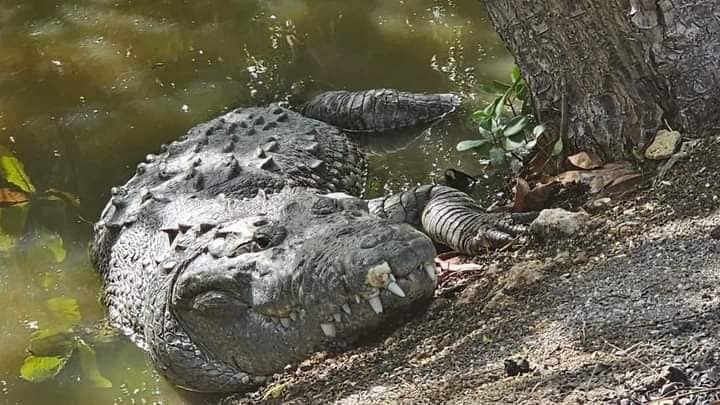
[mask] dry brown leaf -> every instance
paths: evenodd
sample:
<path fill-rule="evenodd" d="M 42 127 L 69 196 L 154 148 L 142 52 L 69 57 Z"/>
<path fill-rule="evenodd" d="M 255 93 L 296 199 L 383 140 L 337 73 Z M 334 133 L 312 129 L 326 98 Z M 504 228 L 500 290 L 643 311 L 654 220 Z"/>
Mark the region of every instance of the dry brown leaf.
<path fill-rule="evenodd" d="M 574 182 L 585 184 L 590 187 L 590 193 L 595 194 L 602 191 L 616 180 L 625 176 L 635 175 L 639 173 L 634 169 L 630 163 L 625 162 L 607 164 L 601 168 L 589 170 L 576 170 L 564 172 L 554 178 L 564 185 Z"/>
<path fill-rule="evenodd" d="M 555 181 L 545 184 L 538 184 L 532 189 L 527 182 L 521 178 L 517 178 L 514 187 L 515 192 L 514 203 L 512 209 L 513 212 L 519 212 L 538 211 L 548 207 L 550 199 L 558 192 L 561 185 L 559 182 Z"/>
<path fill-rule="evenodd" d="M 27 202 L 29 201 L 29 195 L 23 191 L 11 188 L 3 187 L 5 188 L 0 188 L 0 206 L 5 205 L 12 205 Z"/>
<path fill-rule="evenodd" d="M 635 173 L 631 174 L 628 174 L 617 178 L 609 185 L 605 188 L 604 192 L 609 193 L 618 193 L 627 191 L 633 188 L 645 180 L 645 176 L 643 176 L 639 173 Z"/>
<path fill-rule="evenodd" d="M 515 185 L 513 189 L 514 193 L 514 202 L 512 210 L 516 212 L 524 211 L 524 209 L 527 204 L 527 197 L 530 192 L 530 187 L 528 183 L 525 179 L 521 178 L 516 178 Z"/>
<path fill-rule="evenodd" d="M 566 159 L 574 166 L 579 168 L 588 170 L 597 168 L 602 167 L 603 163 L 598 157 L 591 153 L 585 152 L 583 151 L 570 156 Z"/>

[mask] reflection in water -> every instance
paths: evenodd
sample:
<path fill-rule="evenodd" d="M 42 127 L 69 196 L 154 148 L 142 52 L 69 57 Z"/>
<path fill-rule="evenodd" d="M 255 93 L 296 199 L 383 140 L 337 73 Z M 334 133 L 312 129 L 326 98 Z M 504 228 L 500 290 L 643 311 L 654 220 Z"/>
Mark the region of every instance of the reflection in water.
<path fill-rule="evenodd" d="M 314 80 L 329 89 L 359 89 L 389 87 L 412 91 L 471 91 L 475 83 L 505 76 L 510 62 L 476 0 L 427 0 L 385 1 L 235 0 L 221 3 L 208 1 L 82 0 L 59 2 L 39 0 L 23 2 L 0 0 L 0 142 L 16 151 L 39 189 L 54 187 L 80 195 L 82 216 L 94 220 L 108 197 L 110 186 L 124 182 L 144 155 L 182 134 L 191 126 L 235 106 L 261 104 L 286 98 L 293 83 Z M 97 348 L 100 371 L 113 382 L 113 389 L 96 388 L 72 361 L 58 378 L 34 385 L 17 378 L 30 334 L 47 321 L 46 300 L 64 295 L 78 300 L 84 321 L 89 323 L 102 318 L 103 310 L 98 303 L 98 281 L 87 260 L 88 225 L 59 226 L 69 256 L 61 263 L 38 260 L 19 248 L 2 253 L 0 277 L 0 402 L 11 404 L 57 403 L 181 403 L 185 401 L 149 368 L 144 354 L 129 344 L 120 342 Z M 437 177 L 445 167 L 458 166 L 470 173 L 480 172 L 473 155 L 454 152 L 454 143 L 471 135 L 460 121 L 435 126 L 399 152 L 372 157 L 370 191 L 373 195 L 409 187 Z"/>

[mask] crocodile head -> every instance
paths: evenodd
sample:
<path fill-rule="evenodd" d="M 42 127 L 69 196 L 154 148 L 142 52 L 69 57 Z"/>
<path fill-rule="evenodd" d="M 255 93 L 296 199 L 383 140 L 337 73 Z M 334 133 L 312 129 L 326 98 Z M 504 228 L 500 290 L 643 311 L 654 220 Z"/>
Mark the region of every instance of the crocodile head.
<path fill-rule="evenodd" d="M 429 238 L 409 225 L 371 217 L 363 200 L 343 195 L 320 195 L 311 191 L 284 191 L 270 196 L 259 196 L 236 207 L 227 203 L 209 202 L 204 211 L 209 217 L 223 221 L 181 226 L 178 233 L 172 235 L 171 252 L 149 287 L 149 318 L 145 323 L 146 341 L 160 370 L 179 385 L 201 391 L 234 391 L 281 370 L 287 365 L 305 359 L 308 354 L 331 341 L 353 339 L 380 325 L 386 317 L 403 313 L 432 295 L 437 283 L 432 260 L 436 251 Z"/>

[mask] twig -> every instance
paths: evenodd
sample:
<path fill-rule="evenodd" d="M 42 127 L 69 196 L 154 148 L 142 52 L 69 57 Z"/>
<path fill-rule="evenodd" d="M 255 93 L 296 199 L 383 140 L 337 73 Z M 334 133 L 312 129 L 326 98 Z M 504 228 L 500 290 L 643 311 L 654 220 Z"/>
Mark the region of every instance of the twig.
<path fill-rule="evenodd" d="M 621 353 L 625 353 L 625 355 L 637 363 L 641 365 L 646 368 L 656 376 L 662 379 L 666 379 L 661 375 L 653 368 L 650 365 L 634 356 L 629 353 L 627 353 L 625 349 L 623 349 L 618 346 L 611 343 L 604 338 L 601 338 L 604 343 Z M 616 354 L 618 355 L 612 354 L 619 357 L 624 356 L 621 354 Z"/>

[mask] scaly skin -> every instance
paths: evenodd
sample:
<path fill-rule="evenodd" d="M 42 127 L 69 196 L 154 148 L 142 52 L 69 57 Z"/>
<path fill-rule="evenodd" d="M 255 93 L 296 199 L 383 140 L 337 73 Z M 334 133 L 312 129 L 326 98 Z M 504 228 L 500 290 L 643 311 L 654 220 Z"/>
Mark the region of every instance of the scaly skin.
<path fill-rule="evenodd" d="M 464 194 L 444 186 L 427 186 L 369 202 L 356 197 L 362 193 L 367 165 L 362 152 L 337 128 L 276 106 L 264 108 L 239 109 L 191 129 L 187 134 L 138 166 L 138 173 L 123 186 L 112 189 L 113 196 L 97 225 L 92 257 L 103 277 L 103 298 L 111 323 L 149 352 L 158 370 L 178 386 L 197 391 L 228 392 L 250 388 L 287 365 L 303 359 L 332 339 L 351 341 L 365 331 L 382 325 L 388 316 L 408 311 L 431 296 L 436 284 L 433 240 L 474 255 L 524 229 L 513 224 L 510 218 L 487 215 Z"/>
<path fill-rule="evenodd" d="M 326 122 L 350 132 L 377 132 L 392 131 L 432 124 L 457 110 L 460 106 L 462 100 L 458 95 L 450 93 L 440 94 L 423 94 L 404 92 L 392 89 L 374 89 L 363 91 L 333 91 L 320 94 L 303 105 L 300 111 L 305 116 Z"/>

